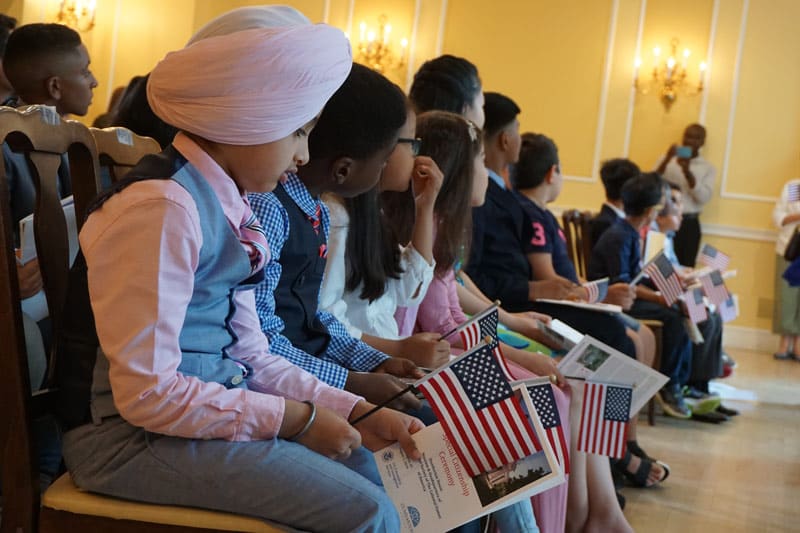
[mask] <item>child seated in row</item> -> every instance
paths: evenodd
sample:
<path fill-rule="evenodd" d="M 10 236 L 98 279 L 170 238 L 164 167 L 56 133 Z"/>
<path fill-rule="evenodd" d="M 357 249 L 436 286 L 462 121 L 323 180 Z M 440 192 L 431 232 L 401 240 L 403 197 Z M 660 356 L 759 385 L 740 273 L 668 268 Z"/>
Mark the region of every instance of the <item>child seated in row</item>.
<path fill-rule="evenodd" d="M 574 266 L 568 255 L 565 237 L 553 213 L 547 208 L 547 204 L 556 200 L 563 187 L 563 179 L 558 149 L 553 140 L 542 134 L 527 133 L 522 136 L 522 147 L 519 160 L 513 168 L 513 180 L 517 188 L 517 199 L 532 223 L 534 237 L 531 245 L 532 251 L 530 259 L 534 276 L 538 279 L 564 278 L 575 283 L 579 282 Z M 618 465 L 620 472 L 635 485 L 641 487 L 652 486 L 667 478 L 667 468 L 648 455 L 639 445 L 637 439 L 637 423 L 638 413 L 634 413 L 629 424 L 625 455 Z M 638 331 L 628 328 L 627 333 L 636 346 L 636 359 L 650 367 L 654 359 L 655 339 L 652 332 L 646 325 L 636 324 Z M 608 287 L 609 294 L 614 293 L 613 303 L 622 303 L 627 310 L 632 306 L 635 289 L 626 282 L 616 282 Z"/>
<path fill-rule="evenodd" d="M 373 407 L 360 397 L 325 384 L 270 351 L 258 322 L 253 291 L 270 253 L 262 230 L 247 201 L 246 192 L 269 192 L 284 173 L 308 162 L 307 139 L 325 103 L 351 71 L 350 46 L 341 31 L 322 25 L 274 29 L 257 29 L 206 39 L 169 55 L 154 68 L 148 83 L 148 99 L 157 116 L 181 129 L 173 144 L 159 155 L 145 157 L 129 176 L 96 202 L 79 238 L 88 270 L 88 290 L 102 352 L 94 362 L 94 352 L 74 366 L 67 380 L 88 393 L 64 419 L 71 423 L 65 436 L 64 457 L 75 483 L 83 489 L 133 500 L 207 508 L 254 516 L 302 530 L 398 531 L 399 518 L 391 501 L 375 482 L 358 473 L 372 459 L 361 443 L 376 450 L 398 439 L 413 457 L 419 457 L 410 434 L 423 427 L 418 420 L 385 408 L 353 428 L 347 421 Z"/>
<path fill-rule="evenodd" d="M 477 68 L 466 59 L 450 55 L 443 55 L 424 63 L 415 75 L 409 94 L 412 103 L 417 113 L 437 110 L 457 113 L 474 123 L 478 128 L 483 129 L 485 121 L 483 89 Z M 513 301 L 506 301 L 505 297 L 501 297 L 498 313 L 501 324 L 516 333 L 541 342 L 547 342 L 540 329 L 539 323 L 551 319 L 547 315 L 524 310 L 509 312 L 506 306 L 513 305 Z M 475 284 L 466 271 L 460 270 L 457 291 L 460 304 L 465 311 L 472 314 L 478 313 L 493 303 Z M 400 323 L 400 331 L 410 331 L 413 327 L 413 323 Z M 558 287 L 561 283 L 554 283 L 556 292 L 562 290 L 567 291 L 571 290 L 571 285 Z M 535 283 L 542 292 L 550 282 Z M 527 281 L 522 289 L 527 295 L 528 287 Z M 497 283 L 505 283 L 501 278 Z"/>
<path fill-rule="evenodd" d="M 433 275 L 435 260 L 434 238 L 436 222 L 434 208 L 443 180 L 443 172 L 430 155 L 418 155 L 423 140 L 415 138 L 416 114 L 407 108 L 407 120 L 400 137 L 383 170 L 379 186 L 386 195 L 401 198 L 409 216 L 402 232 L 398 231 L 390 218 L 382 214 L 381 196 L 377 188 L 352 198 L 344 198 L 344 206 L 333 199 L 332 230 L 340 235 L 345 232 L 347 237 L 331 244 L 328 250 L 336 268 L 327 270 L 320 303 L 340 301 L 334 308 L 337 313 L 345 313 L 344 322 L 359 321 L 369 334 L 360 337 L 372 346 L 389 348 L 406 343 L 418 348 L 417 361 L 431 367 L 441 366 L 450 359 L 450 343 L 441 339 L 441 332 L 420 332 L 398 341 L 398 326 L 394 318 L 401 299 L 412 305 L 424 300 Z M 501 530 L 534 533 L 538 531 L 530 502 L 526 500 L 492 513 Z M 478 520 L 457 528 L 459 533 L 478 532 Z M 337 214 L 341 223 L 349 225 L 336 227 L 333 221 Z M 352 288 L 345 292 L 345 280 Z M 376 264 L 376 255 L 385 261 Z M 423 421 L 436 421 L 423 415 Z M 402 248 L 400 242 L 411 243 Z M 347 300 L 346 306 L 338 297 Z M 384 325 L 373 327 L 370 323 Z"/>
<path fill-rule="evenodd" d="M 409 358 L 422 367 L 435 368 L 449 361 L 451 346 L 436 333 L 421 332 L 401 339 L 394 315 L 397 308 L 417 305 L 426 294 L 434 269 L 433 251 L 434 203 L 442 182 L 442 172 L 431 158 L 417 155 L 421 141 L 415 137 L 416 114 L 409 108 L 398 142 L 383 169 L 378 186 L 358 196 L 347 198 L 326 194 L 325 201 L 331 215 L 327 268 L 320 296 L 320 308 L 335 315 L 351 334 L 383 352 L 395 356 Z M 383 191 L 405 192 L 410 186 L 414 192 L 415 213 L 410 242 L 401 243 L 384 218 L 379 197 Z"/>
<path fill-rule="evenodd" d="M 702 342 L 693 344 L 691 372 L 684 393 L 685 399 L 692 410 L 692 419 L 712 423 L 718 423 L 728 420 L 728 417 L 736 415 L 738 411 L 720 404 L 714 410 L 704 413 L 697 407 L 710 396 L 709 385 L 710 381 L 722 375 L 722 344 L 723 322 L 719 312 L 708 308 L 707 319 L 696 325 L 703 338 Z M 682 222 L 682 194 L 679 186 L 669 183 L 668 199 L 665 203 L 664 209 L 660 212 L 653 223 L 652 228 L 664 234 L 664 253 L 684 283 L 692 281 L 686 277 L 692 270 L 680 265 L 674 251 L 674 236 Z"/>
<path fill-rule="evenodd" d="M 434 205 L 435 227 L 433 254 L 436 263 L 433 280 L 418 308 L 401 309 L 402 320 L 415 323 L 417 331 L 432 331 L 444 336 L 467 319 L 460 307 L 456 293 L 455 266 L 469 241 L 470 206 L 482 202 L 487 180 L 483 159 L 481 132 L 476 126 L 456 114 L 445 112 L 427 112 L 418 117 L 416 134 L 421 140 L 420 153 L 436 162 L 445 177 Z M 411 192 L 401 193 L 384 193 L 382 200 L 387 224 L 400 235 L 401 242 L 406 241 L 414 215 L 414 205 Z M 560 385 L 565 384 L 551 358 L 545 355 L 520 351 L 501 344 L 505 356 L 519 367 L 512 365 L 517 377 L 524 378 L 532 375 L 523 368 L 535 368 L 539 375 L 555 375 Z M 536 519 L 542 531 L 550 531 L 554 524 L 562 523 L 567 494 L 559 487 L 534 498 L 534 504 L 541 499 L 542 505 L 536 507 Z M 558 389 L 555 394 L 562 417 L 567 417 L 568 401 L 564 393 Z M 447 337 L 454 347 L 463 348 L 458 334 Z"/>
<path fill-rule="evenodd" d="M 250 194 L 255 215 L 262 221 L 272 257 L 265 267 L 265 280 L 256 287 L 256 304 L 263 332 L 269 340 L 273 353 L 281 355 L 331 385 L 363 396 L 378 404 L 406 387 L 400 377 L 420 377 L 419 371 L 411 361 L 387 355 L 351 335 L 333 315 L 319 308 L 319 295 L 326 264 L 330 222 L 328 210 L 319 196 L 327 191 L 347 196 L 356 195 L 374 187 L 406 121 L 405 96 L 399 88 L 380 74 L 362 65 L 354 64 L 348 78 L 327 104 L 309 138 L 310 163 L 302 168 L 290 168 L 273 192 Z M 419 401 L 408 392 L 391 405 L 404 409 L 418 409 Z"/>
<path fill-rule="evenodd" d="M 588 277 L 593 280 L 608 277 L 611 282 L 632 282 L 642 270 L 640 231 L 650 225 L 664 205 L 664 182 L 657 173 L 644 173 L 627 181 L 621 191 L 626 218 L 617 221 L 603 233 L 593 250 L 588 266 Z M 649 286 L 641 283 L 636 285 L 636 299 L 629 314 L 640 319 L 654 319 L 663 322 L 661 372 L 671 378 L 660 392 L 663 408 L 668 415 L 680 418 L 690 418 L 691 412 L 683 399 L 682 388 L 686 383 L 691 363 L 691 345 L 683 323 L 683 315 L 677 305 L 667 306 L 664 296 Z"/>

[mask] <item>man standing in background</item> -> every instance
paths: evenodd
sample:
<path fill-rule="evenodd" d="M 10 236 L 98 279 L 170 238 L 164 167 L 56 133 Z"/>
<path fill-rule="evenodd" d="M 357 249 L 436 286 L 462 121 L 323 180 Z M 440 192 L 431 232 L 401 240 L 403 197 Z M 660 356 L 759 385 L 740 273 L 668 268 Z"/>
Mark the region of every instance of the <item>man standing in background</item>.
<path fill-rule="evenodd" d="M 659 160 L 656 170 L 667 181 L 680 187 L 683 198 L 683 222 L 674 239 L 675 252 L 681 265 L 694 266 L 702 235 L 699 217 L 703 207 L 711 198 L 713 193 L 716 170 L 711 163 L 704 159 L 699 153 L 700 148 L 705 144 L 706 130 L 701 124 L 691 124 L 684 130 L 682 146 L 671 145 L 666 154 Z"/>

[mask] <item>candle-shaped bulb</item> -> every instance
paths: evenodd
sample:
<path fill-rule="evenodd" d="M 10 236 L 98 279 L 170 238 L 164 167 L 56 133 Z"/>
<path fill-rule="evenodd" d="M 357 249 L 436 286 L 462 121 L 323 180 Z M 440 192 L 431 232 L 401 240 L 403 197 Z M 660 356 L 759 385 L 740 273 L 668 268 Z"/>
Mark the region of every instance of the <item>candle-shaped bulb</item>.
<path fill-rule="evenodd" d="M 362 21 L 359 25 L 360 41 L 364 41 L 366 33 L 366 27 L 367 29 L 366 23 Z"/>
<path fill-rule="evenodd" d="M 370 44 L 371 43 L 375 40 L 375 32 L 372 30 L 371 30 L 367 32 L 367 40 Z"/>
<path fill-rule="evenodd" d="M 386 24 L 384 28 L 383 37 L 383 43 L 387 45 L 389 41 L 389 37 L 391 33 L 392 28 L 390 24 Z"/>
<path fill-rule="evenodd" d="M 401 48 L 405 49 L 408 45 L 408 39 L 406 38 L 402 38 L 400 42 Z"/>
<path fill-rule="evenodd" d="M 661 51 L 660 47 L 656 46 L 653 50 L 653 53 L 656 58 L 659 58 L 660 56 Z"/>

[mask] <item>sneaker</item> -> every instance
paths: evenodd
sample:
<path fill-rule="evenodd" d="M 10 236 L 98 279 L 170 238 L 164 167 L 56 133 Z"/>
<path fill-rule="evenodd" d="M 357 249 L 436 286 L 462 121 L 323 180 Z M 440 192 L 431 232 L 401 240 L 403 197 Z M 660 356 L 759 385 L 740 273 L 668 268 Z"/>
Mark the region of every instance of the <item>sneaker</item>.
<path fill-rule="evenodd" d="M 729 366 L 733 369 L 737 367 L 737 363 L 728 353 L 723 351 L 721 355 L 721 360 L 723 364 Z"/>
<path fill-rule="evenodd" d="M 722 365 L 722 369 L 721 374 L 718 378 L 725 378 L 729 377 L 733 374 L 734 368 L 734 367 L 723 363 Z"/>
<path fill-rule="evenodd" d="M 669 416 L 682 419 L 689 419 L 692 413 L 681 395 L 674 392 L 667 387 L 663 387 L 656 395 L 657 400 L 660 404 L 664 412 Z"/>
<path fill-rule="evenodd" d="M 697 398 L 686 398 L 685 403 L 690 407 L 692 414 L 707 414 L 716 410 L 719 406 L 721 402 L 721 398 L 708 395 L 703 396 L 705 397 Z"/>
<path fill-rule="evenodd" d="M 777 360 L 790 360 L 794 358 L 792 356 L 793 354 L 789 352 L 779 352 L 773 354 L 773 358 Z"/>
<path fill-rule="evenodd" d="M 702 399 L 710 396 L 715 397 L 719 395 L 717 393 L 705 392 L 695 387 L 691 386 L 685 386 L 682 390 L 683 397 L 686 399 Z"/>
<path fill-rule="evenodd" d="M 729 420 L 728 416 L 717 411 L 713 411 L 705 414 L 692 413 L 691 419 L 697 421 L 709 423 L 716 424 Z"/>
<path fill-rule="evenodd" d="M 739 411 L 735 409 L 720 404 L 717 408 L 716 411 L 730 417 L 739 415 Z"/>

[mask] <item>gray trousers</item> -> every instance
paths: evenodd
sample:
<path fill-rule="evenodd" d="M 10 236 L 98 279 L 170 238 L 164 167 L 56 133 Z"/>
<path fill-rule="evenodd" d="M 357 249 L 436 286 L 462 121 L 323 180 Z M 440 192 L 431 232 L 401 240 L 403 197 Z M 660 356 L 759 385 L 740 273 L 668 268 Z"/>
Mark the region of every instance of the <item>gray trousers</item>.
<path fill-rule="evenodd" d="M 129 424 L 120 417 L 110 417 L 100 425 L 87 424 L 67 432 L 64 437 L 64 459 L 76 485 L 85 490 L 137 501 L 211 509 L 260 518 L 279 526 L 306 531 L 347 532 L 395 532 L 400 530 L 399 518 L 391 501 L 381 487 L 358 471 L 374 479 L 377 472 L 371 452 L 363 448 L 355 452 L 346 465 L 326 458 L 298 444 L 279 439 L 247 442 L 230 442 L 222 440 L 197 440 L 154 434 Z"/>
<path fill-rule="evenodd" d="M 775 290 L 774 295 L 775 301 L 773 321 L 773 332 L 782 335 L 800 336 L 800 287 L 791 287 L 788 283 L 782 276 L 784 271 L 788 268 L 789 264 L 782 256 L 776 254 Z"/>
<path fill-rule="evenodd" d="M 704 338 L 704 343 L 693 345 L 692 353 L 691 376 L 688 383 L 695 386 L 701 385 L 701 389 L 706 388 L 708 381 L 715 379 L 721 375 L 722 371 L 722 332 L 723 324 L 721 316 L 716 311 L 709 314 L 708 319 L 697 326 Z"/>

